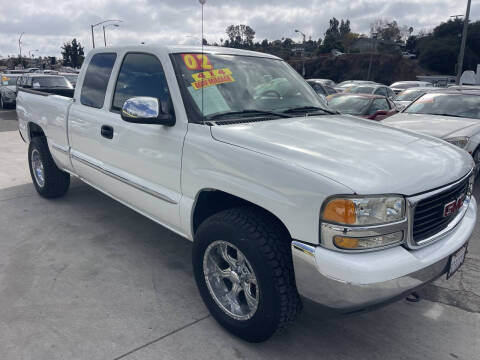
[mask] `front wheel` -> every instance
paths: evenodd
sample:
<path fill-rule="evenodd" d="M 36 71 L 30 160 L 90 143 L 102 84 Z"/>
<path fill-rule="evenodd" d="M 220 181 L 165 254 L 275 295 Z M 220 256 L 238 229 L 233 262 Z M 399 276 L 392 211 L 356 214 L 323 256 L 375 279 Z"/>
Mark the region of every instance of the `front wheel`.
<path fill-rule="evenodd" d="M 277 331 L 283 329 L 295 319 L 301 308 L 301 302 L 296 289 L 288 235 L 281 231 L 278 223 L 266 214 L 253 208 L 234 208 L 215 214 L 203 222 L 195 235 L 193 250 L 193 267 L 198 288 L 205 304 L 215 319 L 225 328 L 242 339 L 252 342 L 265 341 Z"/>
<path fill-rule="evenodd" d="M 28 157 L 30 172 L 33 183 L 38 193 L 45 198 L 55 198 L 64 195 L 67 191 L 70 184 L 70 175 L 57 167 L 50 153 L 46 138 L 42 137 L 34 137 L 29 144 Z"/>

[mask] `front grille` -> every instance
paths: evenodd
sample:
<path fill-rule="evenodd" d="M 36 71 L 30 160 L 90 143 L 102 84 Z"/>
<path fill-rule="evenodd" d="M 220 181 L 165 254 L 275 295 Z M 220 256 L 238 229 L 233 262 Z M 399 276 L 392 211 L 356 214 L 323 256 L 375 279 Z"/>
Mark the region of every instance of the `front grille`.
<path fill-rule="evenodd" d="M 448 190 L 439 193 L 420 201 L 415 208 L 413 228 L 413 240 L 417 243 L 430 237 L 445 229 L 457 214 L 458 210 L 449 216 L 443 217 L 445 205 L 452 201 L 456 200 L 461 196 L 467 194 L 469 180 L 467 177 L 466 179 Z"/>

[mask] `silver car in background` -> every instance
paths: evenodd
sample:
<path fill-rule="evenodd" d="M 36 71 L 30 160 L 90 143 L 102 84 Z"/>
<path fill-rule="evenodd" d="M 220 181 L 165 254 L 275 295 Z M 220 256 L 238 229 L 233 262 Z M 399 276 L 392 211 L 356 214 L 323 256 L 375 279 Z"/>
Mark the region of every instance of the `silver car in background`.
<path fill-rule="evenodd" d="M 430 135 L 440 138 L 450 143 L 467 151 L 472 155 L 477 166 L 477 172 L 480 166 L 480 90 L 468 89 L 443 89 L 429 92 L 416 99 L 413 103 L 401 112 L 382 121 L 385 124 L 400 128 Z"/>

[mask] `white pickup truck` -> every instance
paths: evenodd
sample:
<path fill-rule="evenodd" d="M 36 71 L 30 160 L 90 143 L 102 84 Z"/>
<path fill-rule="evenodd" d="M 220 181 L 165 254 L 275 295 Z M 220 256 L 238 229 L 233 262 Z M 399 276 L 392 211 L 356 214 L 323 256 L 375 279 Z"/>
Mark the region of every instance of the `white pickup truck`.
<path fill-rule="evenodd" d="M 28 156 L 31 175 L 38 193 L 47 198 L 62 196 L 67 192 L 72 175 L 193 242 L 192 262 L 196 281 L 205 304 L 219 323 L 236 335 L 249 341 L 262 341 L 294 320 L 303 304 L 320 305 L 342 313 L 360 311 L 401 298 L 442 275 L 451 276 L 462 264 L 477 215 L 476 201 L 472 195 L 474 166 L 471 156 L 454 146 L 435 138 L 397 129 L 371 121 L 338 114 L 326 108 L 310 86 L 285 61 L 267 54 L 217 47 L 138 47 L 103 48 L 90 52 L 82 68 L 73 99 L 26 89 L 18 92 L 17 111 L 21 136 L 29 145 Z"/>

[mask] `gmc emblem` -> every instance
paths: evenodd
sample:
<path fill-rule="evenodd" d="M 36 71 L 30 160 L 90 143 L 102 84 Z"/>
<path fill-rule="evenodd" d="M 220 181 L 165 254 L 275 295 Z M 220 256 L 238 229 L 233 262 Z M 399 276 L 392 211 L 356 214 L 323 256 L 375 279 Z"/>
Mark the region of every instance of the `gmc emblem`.
<path fill-rule="evenodd" d="M 465 196 L 465 194 L 463 194 L 456 200 L 454 200 L 444 205 L 443 217 L 447 217 L 452 215 L 458 211 L 462 206 L 464 202 Z"/>

